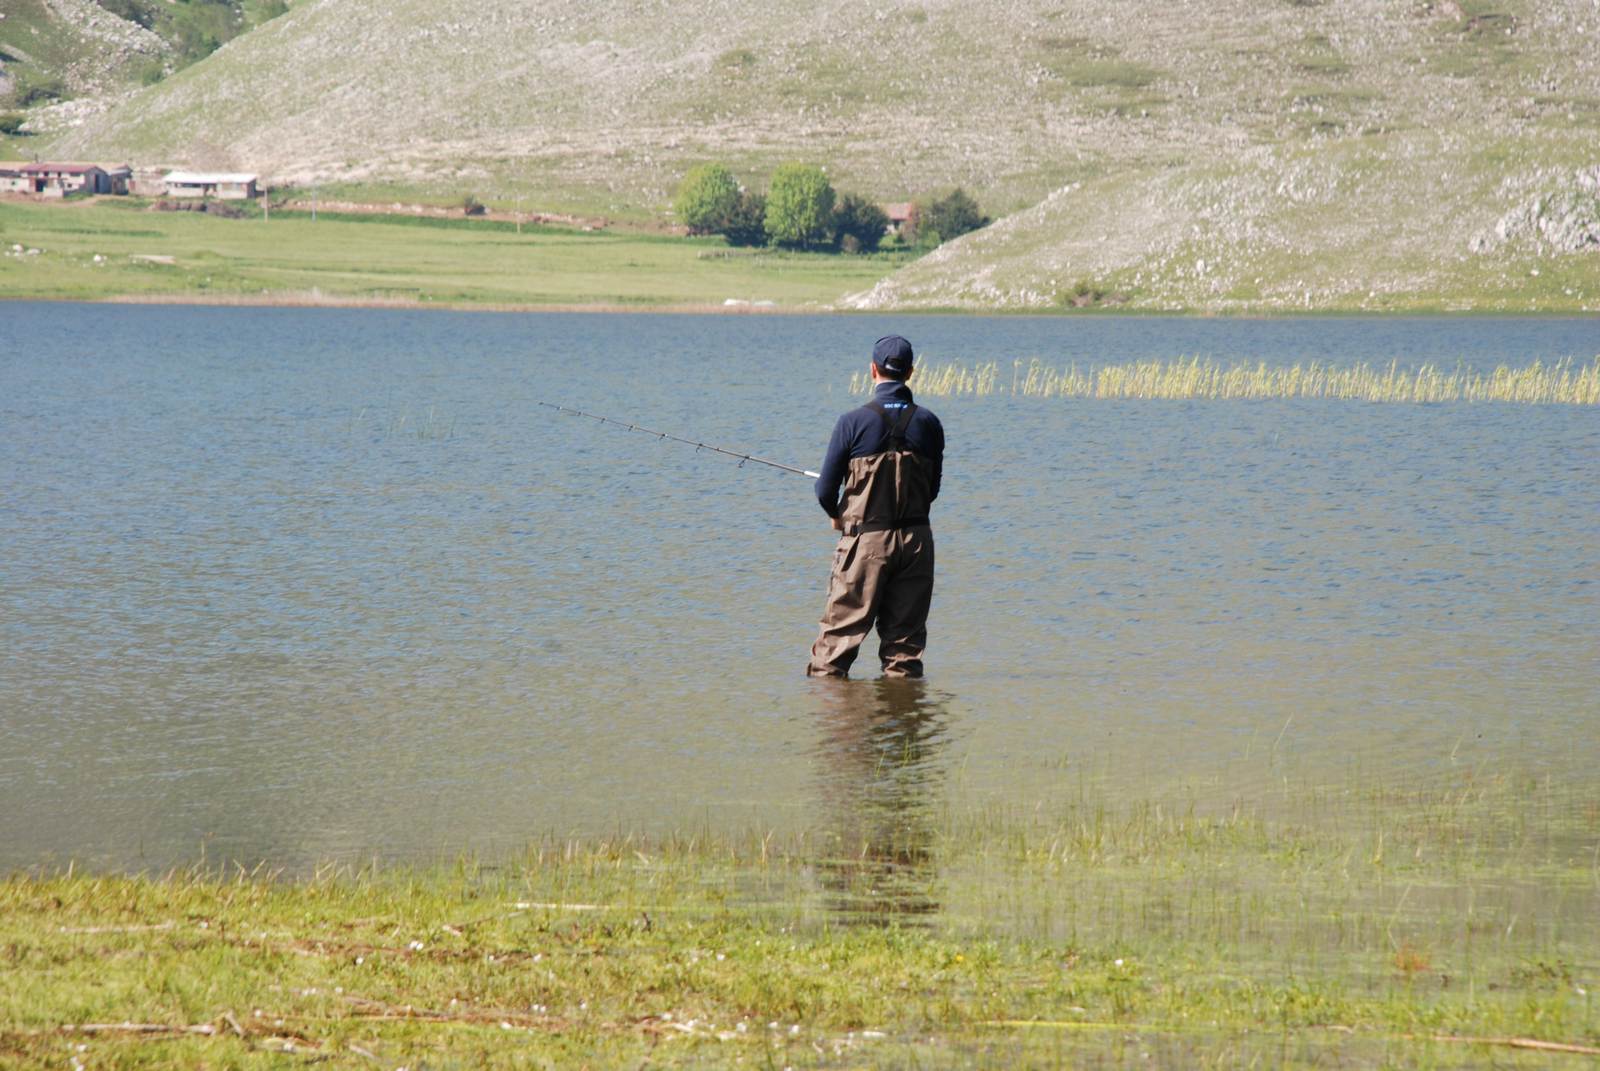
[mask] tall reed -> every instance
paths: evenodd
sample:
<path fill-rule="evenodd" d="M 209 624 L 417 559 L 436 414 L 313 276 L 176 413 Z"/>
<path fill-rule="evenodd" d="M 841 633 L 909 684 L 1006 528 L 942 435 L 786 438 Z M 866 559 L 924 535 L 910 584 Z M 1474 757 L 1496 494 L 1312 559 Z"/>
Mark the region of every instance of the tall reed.
<path fill-rule="evenodd" d="M 1124 399 L 1273 399 L 1328 398 L 1390 403 L 1499 402 L 1534 404 L 1600 405 L 1600 358 L 1577 366 L 1571 358 L 1548 363 L 1537 360 L 1523 367 L 1499 366 L 1487 374 L 1460 367 L 1449 371 L 1432 364 L 1402 370 L 1396 360 L 1385 367 L 1370 364 L 1332 365 L 1317 361 L 1281 366 L 1241 362 L 1224 365 L 1209 358 L 1194 357 L 1128 362 L 1087 369 L 1054 367 L 1038 358 L 1014 361 L 1009 386 L 1002 381 L 999 362 L 932 364 L 919 369 L 914 383 L 917 394 L 945 397 L 980 397 L 1007 393 L 1017 397 Z M 869 385 L 866 375 L 856 374 L 851 379 L 851 391 L 864 392 Z"/>

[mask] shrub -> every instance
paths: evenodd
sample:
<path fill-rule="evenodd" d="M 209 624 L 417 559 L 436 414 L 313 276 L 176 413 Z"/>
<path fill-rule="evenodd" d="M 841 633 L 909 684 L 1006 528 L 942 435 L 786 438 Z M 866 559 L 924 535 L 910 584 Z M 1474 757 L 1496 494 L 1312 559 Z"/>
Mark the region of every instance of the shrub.
<path fill-rule="evenodd" d="M 679 186 L 674 204 L 679 220 L 685 224 L 691 234 L 715 234 L 731 216 L 738 204 L 741 191 L 731 172 L 724 165 L 713 163 L 700 165 L 690 170 Z"/>
<path fill-rule="evenodd" d="M 1105 296 L 1104 290 L 1085 279 L 1079 279 L 1069 292 L 1061 296 L 1061 303 L 1073 307 L 1088 307 L 1100 304 Z"/>
<path fill-rule="evenodd" d="M 463 197 L 461 206 L 464 215 L 469 217 L 480 216 L 486 214 L 486 206 L 477 199 L 475 195 L 469 193 Z"/>
<path fill-rule="evenodd" d="M 176 43 L 181 63 L 187 64 L 197 62 L 216 51 L 227 38 L 217 31 L 211 18 L 195 22 L 179 24 L 176 34 Z"/>
<path fill-rule="evenodd" d="M 154 20 L 150 11 L 133 0 L 96 0 L 98 6 L 112 14 L 147 29 L 152 27 Z"/>
<path fill-rule="evenodd" d="M 982 214 L 977 202 L 958 187 L 946 196 L 923 205 L 917 205 L 915 211 L 917 238 L 932 244 L 947 241 L 991 223 L 990 218 Z"/>
<path fill-rule="evenodd" d="M 803 248 L 821 243 L 826 240 L 831 225 L 835 193 L 822 170 L 815 166 L 791 163 L 779 166 L 774 173 L 766 204 L 765 223 L 767 234 L 778 244 Z"/>
<path fill-rule="evenodd" d="M 735 246 L 759 247 L 767 244 L 768 238 L 765 223 L 767 200 L 762 194 L 746 191 L 742 191 L 732 211 L 720 224 L 719 229 L 729 244 Z"/>
<path fill-rule="evenodd" d="M 12 101 L 14 105 L 24 108 L 39 104 L 44 104 L 63 99 L 67 92 L 65 84 L 61 79 L 51 76 L 43 75 L 24 69 L 13 78 Z"/>
<path fill-rule="evenodd" d="M 889 220 L 886 212 L 874 202 L 855 194 L 846 194 L 840 197 L 833 211 L 832 230 L 841 249 L 846 252 L 873 252 L 877 250 L 888 228 Z"/>
<path fill-rule="evenodd" d="M 27 118 L 20 113 L 12 112 L 0 113 L 0 134 L 11 136 L 21 136 L 25 134 L 23 126 Z"/>

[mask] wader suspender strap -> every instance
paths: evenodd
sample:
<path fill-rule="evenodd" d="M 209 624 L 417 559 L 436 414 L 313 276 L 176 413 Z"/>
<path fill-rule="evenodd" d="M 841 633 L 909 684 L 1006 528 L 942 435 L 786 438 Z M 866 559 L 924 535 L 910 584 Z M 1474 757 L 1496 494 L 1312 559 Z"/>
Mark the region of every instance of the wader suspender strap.
<path fill-rule="evenodd" d="M 865 406 L 877 413 L 887 428 L 890 440 L 891 450 L 902 451 L 906 450 L 905 433 L 917 408 L 914 403 L 906 403 L 897 419 L 891 419 L 888 408 L 880 403 L 873 402 Z"/>
<path fill-rule="evenodd" d="M 892 420 L 887 407 L 876 401 L 866 406 L 875 411 L 887 427 L 891 451 L 905 452 L 907 448 L 905 435 L 917 407 L 914 403 L 906 403 L 898 417 Z M 892 521 L 864 523 L 855 529 L 855 533 L 883 531 L 926 525 L 930 522 L 927 516 L 912 518 L 903 518 Z"/>

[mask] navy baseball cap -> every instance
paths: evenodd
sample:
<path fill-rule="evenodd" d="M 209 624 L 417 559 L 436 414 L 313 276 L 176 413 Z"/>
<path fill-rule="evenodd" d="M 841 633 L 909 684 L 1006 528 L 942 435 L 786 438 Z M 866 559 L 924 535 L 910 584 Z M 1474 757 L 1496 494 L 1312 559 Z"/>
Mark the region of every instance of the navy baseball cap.
<path fill-rule="evenodd" d="M 913 368 L 913 350 L 910 342 L 898 335 L 890 335 L 879 339 L 875 344 L 872 356 L 873 363 L 882 371 L 898 378 L 904 378 Z"/>

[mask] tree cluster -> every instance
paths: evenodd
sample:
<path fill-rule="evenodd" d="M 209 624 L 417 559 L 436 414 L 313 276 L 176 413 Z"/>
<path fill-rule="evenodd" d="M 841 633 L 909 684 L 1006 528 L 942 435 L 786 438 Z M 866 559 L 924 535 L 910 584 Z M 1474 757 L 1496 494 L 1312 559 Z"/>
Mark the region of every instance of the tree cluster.
<path fill-rule="evenodd" d="M 764 246 L 770 244 L 788 248 L 833 250 L 852 253 L 877 251 L 889 227 L 887 214 L 871 199 L 852 193 L 838 194 L 820 167 L 796 163 L 782 164 L 775 171 L 765 195 L 742 187 L 726 166 L 714 163 L 697 166 L 686 175 L 677 192 L 675 207 L 678 218 L 693 235 L 721 234 L 734 246 Z"/>
<path fill-rule="evenodd" d="M 913 203 L 906 240 L 920 246 L 932 247 L 988 225 L 992 220 L 982 213 L 977 201 L 958 187 L 946 195 L 929 201 Z"/>

